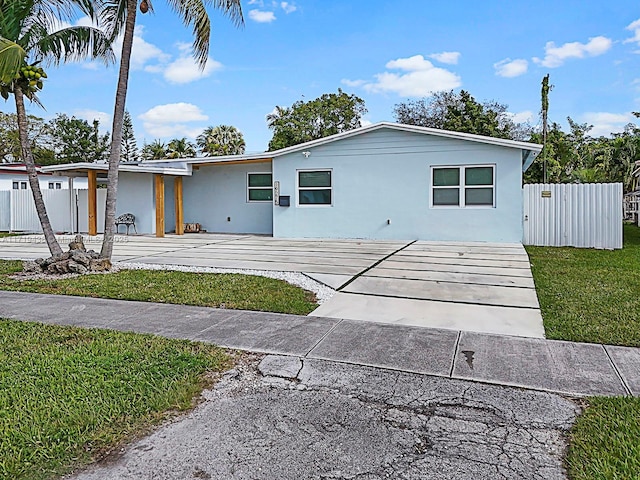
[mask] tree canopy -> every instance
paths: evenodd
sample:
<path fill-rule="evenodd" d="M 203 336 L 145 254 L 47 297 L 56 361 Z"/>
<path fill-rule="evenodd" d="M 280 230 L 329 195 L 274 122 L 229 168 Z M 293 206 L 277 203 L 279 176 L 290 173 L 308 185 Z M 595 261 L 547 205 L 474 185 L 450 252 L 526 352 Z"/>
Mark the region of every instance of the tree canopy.
<path fill-rule="evenodd" d="M 361 118 L 367 111 L 364 100 L 354 95 L 348 95 L 338 88 L 338 93 L 324 94 L 318 98 L 307 102 L 297 101 L 290 107 L 276 107 L 274 112 L 266 116 L 269 127 L 274 133 L 269 145 L 269 151 L 283 148 L 361 127 Z"/>
<path fill-rule="evenodd" d="M 99 121 L 95 119 L 91 125 L 85 119 L 79 119 L 74 116 L 69 117 L 65 114 L 59 114 L 47 124 L 47 128 L 50 140 L 50 146 L 55 155 L 55 163 L 72 163 L 105 161 L 108 148 L 109 134 L 99 134 Z"/>
<path fill-rule="evenodd" d="M 131 116 L 129 112 L 125 110 L 123 121 L 121 156 L 121 162 L 136 162 L 139 158 L 139 154 L 135 137 Z"/>
<path fill-rule="evenodd" d="M 436 92 L 432 97 L 413 100 L 396 104 L 394 108 L 394 114 L 396 121 L 400 123 L 454 131 L 517 140 L 527 140 L 530 136 L 532 129 L 528 124 L 514 122 L 513 116 L 508 113 L 508 106 L 494 101 L 478 102 L 469 92 L 462 90 L 458 93 L 452 91 Z"/>
<path fill-rule="evenodd" d="M 202 134 L 197 137 L 197 143 L 198 147 L 203 154 L 211 156 L 232 155 L 239 155 L 245 153 L 245 141 L 241 132 L 233 126 L 224 125 L 220 125 L 215 127 L 211 126 L 205 129 Z"/>

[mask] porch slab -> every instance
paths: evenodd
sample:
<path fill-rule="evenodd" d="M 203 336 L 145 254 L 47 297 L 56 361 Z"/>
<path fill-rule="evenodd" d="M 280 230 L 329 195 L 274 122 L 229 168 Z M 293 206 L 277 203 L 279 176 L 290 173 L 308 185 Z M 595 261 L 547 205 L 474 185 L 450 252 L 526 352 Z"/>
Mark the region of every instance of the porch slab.
<path fill-rule="evenodd" d="M 636 396 L 640 396 L 640 348 L 625 347 L 617 346 L 612 346 L 606 345 L 605 349 L 616 366 L 622 378 L 632 395 Z"/>
<path fill-rule="evenodd" d="M 336 290 L 338 289 L 352 278 L 354 278 L 350 275 L 336 274 L 314 273 L 305 271 L 304 274 L 313 279 Z"/>
<path fill-rule="evenodd" d="M 573 395 L 625 395 L 627 392 L 608 357 L 602 345 L 543 340 L 539 339 L 477 334 L 472 332 L 462 332 L 456 354 L 452 377 L 461 379 L 558 392 Z"/>
<path fill-rule="evenodd" d="M 343 291 L 347 293 L 353 293 L 404 298 L 431 300 L 461 303 L 528 308 L 538 309 L 539 305 L 535 289 L 463 283 L 454 283 L 442 281 L 429 281 L 409 279 L 368 277 L 362 276 L 350 283 Z"/>
<path fill-rule="evenodd" d="M 350 319 L 369 322 L 453 330 L 461 330 L 538 338 L 544 338 L 544 331 L 540 310 L 532 309 L 451 303 L 401 298 L 380 297 L 338 292 L 309 315 L 315 316 Z"/>
<path fill-rule="evenodd" d="M 480 274 L 500 275 L 507 276 L 518 276 L 532 278 L 530 266 L 519 268 L 509 268 L 490 266 L 473 266 L 455 262 L 445 263 L 421 262 L 395 261 L 395 255 L 385 260 L 378 265 L 383 268 L 402 270 L 412 270 L 435 271 L 459 273 Z"/>
<path fill-rule="evenodd" d="M 453 331 L 427 329 L 403 326 L 355 322 L 346 320 L 337 325 L 308 355 L 309 358 L 328 360 L 394 369 L 432 375 L 449 376 L 452 363 L 452 349 L 455 349 L 458 333 Z"/>
<path fill-rule="evenodd" d="M 458 283 L 463 283 L 483 285 L 505 286 L 529 288 L 536 288 L 533 279 L 528 277 L 500 275 L 482 274 L 474 274 L 454 272 L 447 272 L 423 270 L 412 270 L 392 269 L 381 267 L 377 267 L 362 275 L 368 277 L 390 278 Z"/>

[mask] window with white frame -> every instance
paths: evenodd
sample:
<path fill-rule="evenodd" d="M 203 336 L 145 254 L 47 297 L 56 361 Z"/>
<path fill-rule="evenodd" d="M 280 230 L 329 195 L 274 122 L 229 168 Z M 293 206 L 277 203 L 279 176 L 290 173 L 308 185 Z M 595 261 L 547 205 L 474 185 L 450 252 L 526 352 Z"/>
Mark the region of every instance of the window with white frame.
<path fill-rule="evenodd" d="M 16 190 L 20 189 L 22 190 L 26 190 L 28 185 L 27 181 L 12 181 L 12 189 Z"/>
<path fill-rule="evenodd" d="M 432 193 L 431 202 L 433 207 L 495 207 L 495 165 L 479 165 L 477 166 L 437 167 L 432 167 Z"/>
<path fill-rule="evenodd" d="M 247 202 L 264 202 L 273 200 L 272 173 L 247 173 Z"/>
<path fill-rule="evenodd" d="M 298 170 L 298 205 L 304 206 L 311 205 L 332 205 L 332 170 Z"/>
<path fill-rule="evenodd" d="M 62 183 L 60 182 L 48 182 L 48 188 L 51 189 L 61 189 L 62 187 Z"/>

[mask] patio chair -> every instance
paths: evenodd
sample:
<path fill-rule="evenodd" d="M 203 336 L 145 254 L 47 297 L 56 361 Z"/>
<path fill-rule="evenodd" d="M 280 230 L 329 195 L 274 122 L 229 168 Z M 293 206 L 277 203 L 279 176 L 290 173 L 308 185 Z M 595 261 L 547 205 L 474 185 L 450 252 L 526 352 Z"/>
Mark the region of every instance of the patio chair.
<path fill-rule="evenodd" d="M 131 213 L 125 213 L 115 218 L 116 233 L 119 233 L 119 225 L 126 225 L 126 234 L 129 235 L 129 229 L 132 225 L 136 234 L 137 234 L 137 230 L 135 224 L 135 216 Z"/>

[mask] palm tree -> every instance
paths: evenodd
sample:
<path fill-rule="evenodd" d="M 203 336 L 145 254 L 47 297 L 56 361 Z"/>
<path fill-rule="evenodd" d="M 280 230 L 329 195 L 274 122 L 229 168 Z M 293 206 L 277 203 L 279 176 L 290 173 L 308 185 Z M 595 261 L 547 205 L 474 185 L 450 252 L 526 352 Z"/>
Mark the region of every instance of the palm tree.
<path fill-rule="evenodd" d="M 195 145 L 184 137 L 180 139 L 174 139 L 170 141 L 167 145 L 167 151 L 166 158 L 172 159 L 183 158 L 190 158 L 196 156 L 196 152 Z"/>
<path fill-rule="evenodd" d="M 141 156 L 142 160 L 151 160 L 162 159 L 167 158 L 167 147 L 161 140 L 157 139 L 152 142 L 152 143 L 144 145 L 141 151 Z"/>
<path fill-rule="evenodd" d="M 24 102 L 25 98 L 40 105 L 36 93 L 42 89 L 46 73 L 38 65 L 42 62 L 55 65 L 68 60 L 93 59 L 101 59 L 107 62 L 113 59 L 110 42 L 104 34 L 95 28 L 82 26 L 75 26 L 59 29 L 60 24 L 72 21 L 77 8 L 94 19 L 93 3 L 89 0 L 0 0 L 0 92 L 6 101 L 12 94 L 15 100 L 19 134 L 23 160 L 25 164 L 35 205 L 47 244 L 52 255 L 62 254 L 62 250 L 56 239 L 47 214 L 35 167 L 35 162 L 28 136 L 28 122 Z"/>
<path fill-rule="evenodd" d="M 124 31 L 119 73 L 114 109 L 112 130 L 113 134 L 110 148 L 105 218 L 104 238 L 100 255 L 104 258 L 111 258 L 115 231 L 115 220 L 118 179 L 118 170 L 121 147 L 122 128 L 128 84 L 129 72 L 138 0 L 102 0 L 102 19 L 113 39 Z M 193 50 L 194 56 L 201 68 L 205 67 L 208 57 L 210 34 L 210 21 L 205 6 L 212 5 L 230 18 L 238 25 L 242 24 L 243 20 L 240 0 L 167 0 L 168 4 L 180 17 L 186 26 L 192 26 L 194 35 Z M 152 10 L 151 0 L 140 0 L 140 9 L 142 13 Z"/>
<path fill-rule="evenodd" d="M 197 144 L 201 151 L 206 155 L 214 156 L 227 155 L 239 155 L 245 153 L 245 142 L 242 133 L 233 126 L 224 125 L 220 125 L 215 127 L 210 126 L 204 130 L 202 134 L 197 137 Z"/>

